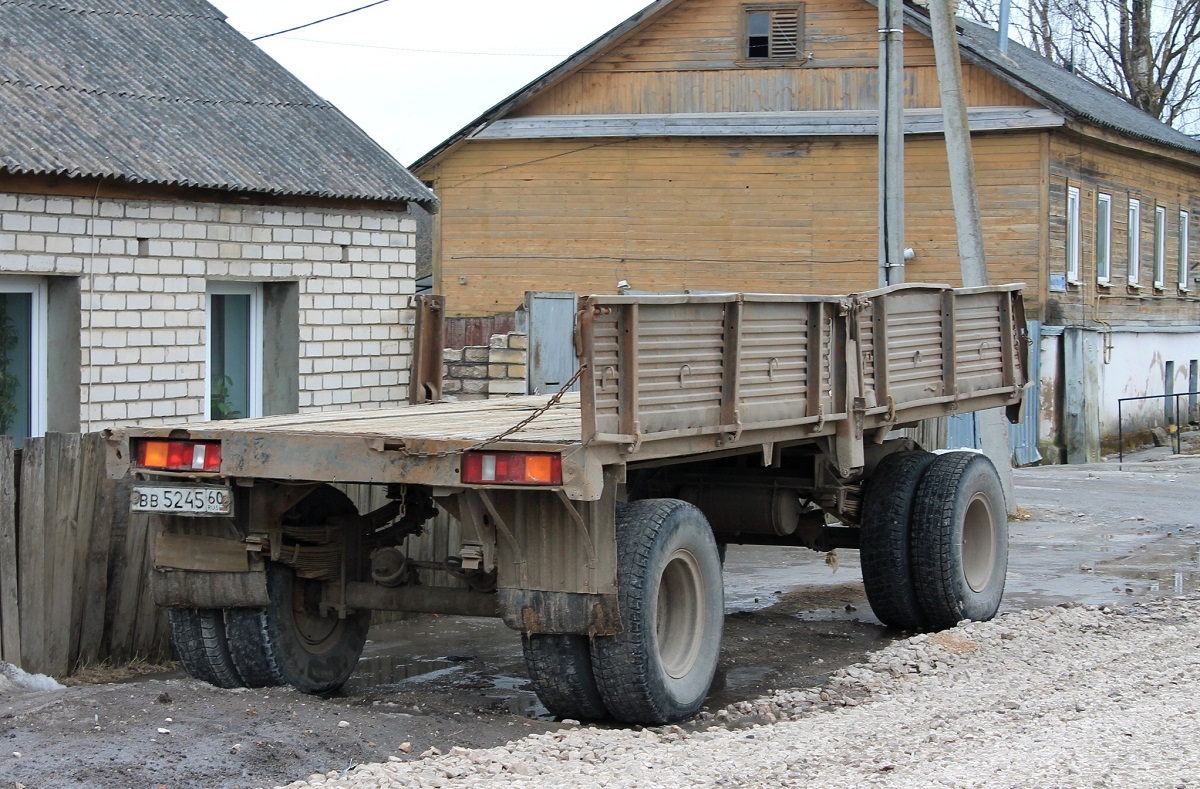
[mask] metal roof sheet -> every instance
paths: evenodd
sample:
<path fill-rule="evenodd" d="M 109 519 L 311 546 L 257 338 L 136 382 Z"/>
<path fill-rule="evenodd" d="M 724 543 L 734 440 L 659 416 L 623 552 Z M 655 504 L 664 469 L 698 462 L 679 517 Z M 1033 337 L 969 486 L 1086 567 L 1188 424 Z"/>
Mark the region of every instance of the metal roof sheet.
<path fill-rule="evenodd" d="M 114 178 L 134 182 L 282 195 L 382 201 L 410 200 L 433 207 L 437 200 L 430 191 L 355 124 L 233 28 L 218 10 L 203 0 L 68 0 L 64 2 L 0 0 L 0 168 L 12 173 Z"/>

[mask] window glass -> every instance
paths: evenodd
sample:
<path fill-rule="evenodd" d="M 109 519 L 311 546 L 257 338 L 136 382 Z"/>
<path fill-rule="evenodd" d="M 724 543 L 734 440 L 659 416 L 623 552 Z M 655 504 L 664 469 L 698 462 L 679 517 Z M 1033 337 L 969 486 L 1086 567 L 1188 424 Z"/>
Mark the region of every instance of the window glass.
<path fill-rule="evenodd" d="M 1098 195 L 1096 227 L 1096 270 L 1098 283 L 1109 283 L 1111 271 L 1111 246 L 1112 204 L 1111 196 L 1107 194 Z"/>
<path fill-rule="evenodd" d="M 761 58 L 770 58 L 770 26 L 771 14 L 767 12 L 748 12 L 747 17 L 748 49 L 747 57 L 752 59 Z"/>
<path fill-rule="evenodd" d="M 208 297 L 208 417 L 213 420 L 262 416 L 262 287 L 255 283 L 210 283 Z"/>
<path fill-rule="evenodd" d="M 1130 198 L 1128 212 L 1128 266 L 1127 271 L 1128 283 L 1134 285 L 1139 283 L 1140 275 L 1140 200 Z"/>
<path fill-rule="evenodd" d="M 1155 210 L 1155 237 L 1154 260 L 1154 286 L 1161 288 L 1165 283 L 1165 208 L 1159 205 Z"/>
<path fill-rule="evenodd" d="M 1189 258 L 1189 248 L 1190 244 L 1189 231 L 1189 213 L 1181 210 L 1179 220 L 1179 246 L 1178 269 L 1178 287 L 1182 290 L 1188 290 Z"/>
<path fill-rule="evenodd" d="M 0 292 L 0 433 L 13 436 L 17 447 L 21 447 L 25 439 L 34 434 L 34 404 L 32 392 L 34 370 L 33 361 L 35 343 L 33 338 L 34 318 L 33 294 L 26 292 Z"/>
<path fill-rule="evenodd" d="M 1074 283 L 1079 283 L 1080 203 L 1080 193 L 1078 187 L 1069 187 L 1067 199 L 1067 237 L 1066 242 L 1067 264 L 1067 280 Z"/>
<path fill-rule="evenodd" d="M 213 419 L 239 418 L 250 414 L 249 382 L 251 373 L 250 362 L 250 295 L 214 294 L 211 298 L 211 377 L 211 415 Z"/>

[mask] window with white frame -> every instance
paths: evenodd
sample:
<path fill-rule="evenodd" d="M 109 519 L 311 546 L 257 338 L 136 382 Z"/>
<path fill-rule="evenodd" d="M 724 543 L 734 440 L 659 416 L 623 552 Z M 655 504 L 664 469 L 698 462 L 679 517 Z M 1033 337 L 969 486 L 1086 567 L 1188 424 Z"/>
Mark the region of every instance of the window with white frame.
<path fill-rule="evenodd" d="M 1189 212 L 1180 210 L 1178 233 L 1179 237 L 1178 264 L 1178 289 L 1183 290 L 1188 290 L 1189 260 Z"/>
<path fill-rule="evenodd" d="M 1112 200 L 1111 195 L 1099 192 L 1097 200 L 1096 227 L 1095 233 L 1096 245 L 1096 268 L 1097 282 L 1101 284 L 1109 284 L 1111 277 L 1111 240 L 1112 218 Z"/>
<path fill-rule="evenodd" d="M 1153 283 L 1155 288 L 1163 288 L 1165 284 L 1165 262 L 1166 212 L 1164 206 L 1157 206 L 1155 210 L 1154 264 Z"/>
<path fill-rule="evenodd" d="M 1067 195 L 1067 237 L 1066 241 L 1067 271 L 1067 281 L 1078 285 L 1080 281 L 1080 191 L 1078 187 L 1069 187 Z"/>
<path fill-rule="evenodd" d="M 262 416 L 263 287 L 260 283 L 209 281 L 207 291 L 207 330 L 206 419 L 215 420 Z"/>
<path fill-rule="evenodd" d="M 0 279 L 0 434 L 12 435 L 16 447 L 22 447 L 26 438 L 44 435 L 46 429 L 47 355 L 47 289 L 44 281 L 34 278 L 3 275 Z"/>
<path fill-rule="evenodd" d="M 1128 284 L 1135 286 L 1139 284 L 1140 276 L 1140 199 L 1130 198 L 1128 208 L 1128 247 L 1127 278 Z"/>

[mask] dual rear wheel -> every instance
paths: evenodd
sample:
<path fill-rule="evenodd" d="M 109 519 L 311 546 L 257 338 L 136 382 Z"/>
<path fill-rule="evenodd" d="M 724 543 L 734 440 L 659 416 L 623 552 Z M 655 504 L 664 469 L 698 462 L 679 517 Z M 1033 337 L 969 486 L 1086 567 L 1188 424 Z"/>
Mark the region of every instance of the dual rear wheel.
<path fill-rule="evenodd" d="M 867 487 L 863 503 L 860 555 L 867 597 L 876 616 L 887 626 L 907 630 L 942 630 L 965 619 L 983 621 L 996 616 L 1003 593 L 1007 566 L 1008 542 L 1006 507 L 998 473 L 986 455 L 959 451 L 935 455 L 927 452 L 901 452 L 887 456 L 880 462 Z"/>
<path fill-rule="evenodd" d="M 290 568 L 275 563 L 267 568 L 268 593 L 272 604 L 264 608 L 203 609 L 173 608 L 168 610 L 171 640 L 188 675 L 225 688 L 289 685 L 309 694 L 330 694 L 342 686 L 353 672 L 365 643 L 371 612 L 358 610 L 343 618 L 319 610 L 315 596 L 318 584 L 298 579 Z"/>

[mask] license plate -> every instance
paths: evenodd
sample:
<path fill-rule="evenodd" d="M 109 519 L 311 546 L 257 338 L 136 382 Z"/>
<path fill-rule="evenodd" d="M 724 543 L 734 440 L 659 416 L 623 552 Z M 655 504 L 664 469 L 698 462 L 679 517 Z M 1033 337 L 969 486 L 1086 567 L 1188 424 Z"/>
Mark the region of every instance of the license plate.
<path fill-rule="evenodd" d="M 204 516 L 213 515 L 230 515 L 232 511 L 232 495 L 230 487 L 218 486 L 187 486 L 158 485 L 154 486 L 134 486 L 132 490 L 131 510 L 137 512 L 163 513 Z"/>

